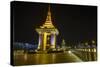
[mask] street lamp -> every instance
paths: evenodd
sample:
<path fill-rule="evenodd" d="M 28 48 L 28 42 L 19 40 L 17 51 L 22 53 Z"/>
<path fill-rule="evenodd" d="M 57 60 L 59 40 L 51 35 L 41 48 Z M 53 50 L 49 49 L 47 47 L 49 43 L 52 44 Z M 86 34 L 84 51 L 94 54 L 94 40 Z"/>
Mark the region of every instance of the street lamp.
<path fill-rule="evenodd" d="M 96 45 L 94 40 L 92 40 L 92 45 L 91 43 L 92 49 L 91 47 L 92 54 L 91 52 L 92 58 L 93 61 L 96 60 L 96 52 L 95 54 L 96 50 Z"/>
<path fill-rule="evenodd" d="M 85 51 L 87 51 L 88 42 L 86 42 L 85 45 Z"/>
<path fill-rule="evenodd" d="M 85 57 L 86 61 L 89 61 L 89 57 L 88 53 L 90 52 L 90 48 L 88 48 L 88 42 L 86 42 L 85 45 Z"/>
<path fill-rule="evenodd" d="M 96 44 L 95 46 L 95 42 L 96 41 L 92 40 L 92 44 L 93 50 L 91 51 L 96 52 L 96 46 L 95 48 Z"/>
<path fill-rule="evenodd" d="M 95 44 L 95 42 L 96 41 L 92 40 L 92 43 Z"/>
<path fill-rule="evenodd" d="M 85 44 L 87 47 L 88 43 L 88 42 L 86 42 Z"/>

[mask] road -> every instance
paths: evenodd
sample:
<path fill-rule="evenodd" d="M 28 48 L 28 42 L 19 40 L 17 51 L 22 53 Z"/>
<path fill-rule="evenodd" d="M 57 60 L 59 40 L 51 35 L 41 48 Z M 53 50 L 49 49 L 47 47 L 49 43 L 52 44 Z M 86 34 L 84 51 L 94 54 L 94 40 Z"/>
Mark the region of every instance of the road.
<path fill-rule="evenodd" d="M 96 61 L 97 59 L 97 54 L 96 49 L 92 49 L 92 52 L 90 49 L 80 50 L 76 49 L 72 50 L 74 49 L 70 50 L 76 55 L 79 57 L 81 57 L 79 58 L 83 60 L 81 61 Z M 93 50 L 94 50 L 94 51 L 93 52 Z"/>
<path fill-rule="evenodd" d="M 82 60 L 77 56 L 70 51 L 67 51 L 63 53 L 57 53 L 43 54 L 18 54 L 14 55 L 14 65 L 28 65 L 41 64 L 48 64 L 61 63 L 65 63 L 78 62 L 82 62 Z"/>

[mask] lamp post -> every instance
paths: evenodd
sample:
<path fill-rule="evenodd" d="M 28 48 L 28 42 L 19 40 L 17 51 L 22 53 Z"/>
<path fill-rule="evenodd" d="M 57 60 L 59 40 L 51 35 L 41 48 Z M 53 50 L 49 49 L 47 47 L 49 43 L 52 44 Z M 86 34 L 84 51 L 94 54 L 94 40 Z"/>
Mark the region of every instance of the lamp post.
<path fill-rule="evenodd" d="M 96 60 L 96 45 L 94 40 L 92 40 L 92 46 L 91 50 L 92 52 L 91 53 L 92 57 L 92 61 Z"/>
<path fill-rule="evenodd" d="M 93 50 L 93 52 L 96 52 L 96 44 L 94 40 L 92 40 Z"/>
<path fill-rule="evenodd" d="M 89 60 L 88 53 L 89 51 L 87 47 L 88 46 L 88 42 L 86 42 L 85 45 L 85 58 L 87 62 Z"/>

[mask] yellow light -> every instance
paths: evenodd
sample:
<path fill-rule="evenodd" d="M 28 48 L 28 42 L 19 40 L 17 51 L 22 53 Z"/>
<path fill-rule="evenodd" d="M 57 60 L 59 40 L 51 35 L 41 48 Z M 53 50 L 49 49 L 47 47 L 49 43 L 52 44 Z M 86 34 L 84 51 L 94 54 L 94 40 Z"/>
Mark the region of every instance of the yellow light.
<path fill-rule="evenodd" d="M 71 51 L 68 51 L 68 53 L 71 53 Z"/>
<path fill-rule="evenodd" d="M 45 31 L 44 36 L 44 41 L 43 39 L 44 43 L 43 46 L 43 50 L 47 49 L 46 48 L 46 44 L 47 38 L 47 33 Z"/>
<path fill-rule="evenodd" d="M 90 48 L 89 51 L 90 53 Z"/>
<path fill-rule="evenodd" d="M 94 47 L 94 52 L 96 52 L 96 49 Z"/>
<path fill-rule="evenodd" d="M 87 41 L 85 44 L 86 45 L 88 45 Z"/>
<path fill-rule="evenodd" d="M 92 39 L 92 43 L 95 43 L 94 39 L 93 41 Z"/>

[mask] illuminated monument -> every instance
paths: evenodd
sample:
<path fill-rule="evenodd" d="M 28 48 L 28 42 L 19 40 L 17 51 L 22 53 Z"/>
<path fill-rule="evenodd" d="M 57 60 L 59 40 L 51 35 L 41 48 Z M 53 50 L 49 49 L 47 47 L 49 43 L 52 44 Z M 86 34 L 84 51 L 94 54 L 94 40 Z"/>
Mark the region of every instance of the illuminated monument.
<path fill-rule="evenodd" d="M 45 51 L 49 49 L 55 49 L 56 47 L 56 37 L 59 33 L 59 30 L 58 32 L 57 27 L 56 29 L 52 23 L 51 17 L 50 6 L 49 4 L 48 11 L 45 23 L 41 26 L 39 27 L 41 28 L 36 28 L 37 33 L 38 31 L 39 37 L 38 48 L 37 49 L 41 51 Z"/>

